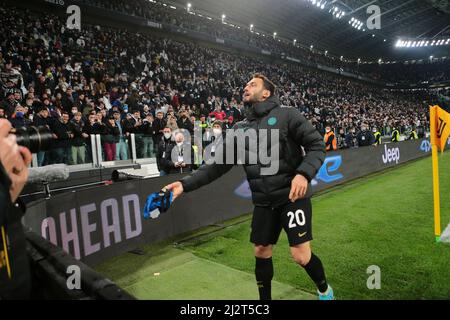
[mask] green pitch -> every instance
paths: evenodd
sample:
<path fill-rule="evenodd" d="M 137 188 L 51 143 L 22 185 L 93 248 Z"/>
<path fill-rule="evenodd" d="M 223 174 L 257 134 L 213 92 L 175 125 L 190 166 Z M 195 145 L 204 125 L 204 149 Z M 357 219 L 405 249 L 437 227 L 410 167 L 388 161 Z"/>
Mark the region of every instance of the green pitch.
<path fill-rule="evenodd" d="M 314 233 L 313 250 L 323 261 L 329 281 L 338 299 L 450 299 L 450 244 L 436 244 L 434 239 L 431 167 L 431 158 L 426 158 L 383 173 L 358 180 L 313 198 L 313 229 Z M 210 227 L 160 243 L 143 247 L 144 255 L 123 254 L 100 265 L 96 269 L 132 294 L 141 299 L 258 299 L 257 291 L 253 273 L 254 267 L 253 249 L 249 241 L 250 215 L 246 215 L 224 223 L 222 227 Z M 274 299 L 315 299 L 315 288 L 305 272 L 291 261 L 286 237 L 283 233 L 274 251 Z M 442 227 L 443 231 L 450 221 L 450 152 L 438 157 L 440 162 Z M 367 285 L 367 267 L 377 265 L 381 272 L 381 289 L 368 290 Z"/>

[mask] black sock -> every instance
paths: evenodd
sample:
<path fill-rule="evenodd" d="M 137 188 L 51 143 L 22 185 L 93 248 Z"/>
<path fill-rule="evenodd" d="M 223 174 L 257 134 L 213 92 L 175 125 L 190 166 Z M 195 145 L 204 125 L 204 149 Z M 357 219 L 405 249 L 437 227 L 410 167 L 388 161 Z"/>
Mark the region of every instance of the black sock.
<path fill-rule="evenodd" d="M 324 293 L 328 289 L 328 285 L 326 279 L 324 269 L 321 260 L 316 256 L 312 252 L 311 257 L 311 258 L 307 265 L 304 266 L 304 268 L 310 277 L 315 283 L 318 289 L 321 293 Z"/>
<path fill-rule="evenodd" d="M 266 259 L 256 257 L 255 273 L 259 292 L 260 300 L 271 300 L 271 281 L 273 277 L 273 265 L 271 257 Z"/>

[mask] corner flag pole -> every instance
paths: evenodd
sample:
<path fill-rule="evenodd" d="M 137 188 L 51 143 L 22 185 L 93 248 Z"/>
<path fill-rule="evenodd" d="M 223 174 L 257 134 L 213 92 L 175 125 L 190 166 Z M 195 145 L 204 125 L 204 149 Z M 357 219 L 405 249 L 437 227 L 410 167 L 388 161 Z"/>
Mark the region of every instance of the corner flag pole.
<path fill-rule="evenodd" d="M 438 153 L 435 136 L 436 132 L 436 123 L 435 119 L 436 115 L 436 107 L 430 107 L 430 130 L 431 134 L 430 141 L 431 139 L 432 157 L 433 184 L 434 211 L 434 224 L 435 236 L 436 242 L 440 242 L 441 229 L 440 216 L 440 201 L 439 178 L 438 157 Z"/>

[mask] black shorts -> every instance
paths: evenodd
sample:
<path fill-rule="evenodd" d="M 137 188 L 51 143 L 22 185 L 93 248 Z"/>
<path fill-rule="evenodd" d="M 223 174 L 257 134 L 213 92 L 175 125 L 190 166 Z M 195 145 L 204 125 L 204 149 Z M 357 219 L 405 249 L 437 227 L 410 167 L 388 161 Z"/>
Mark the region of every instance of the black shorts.
<path fill-rule="evenodd" d="M 256 245 L 261 245 L 266 246 L 272 244 L 276 244 L 282 228 L 284 229 L 287 235 L 290 247 L 296 245 L 312 240 L 312 207 L 310 198 L 300 199 L 293 203 L 291 202 L 277 208 L 255 206 L 252 220 L 250 241 Z"/>

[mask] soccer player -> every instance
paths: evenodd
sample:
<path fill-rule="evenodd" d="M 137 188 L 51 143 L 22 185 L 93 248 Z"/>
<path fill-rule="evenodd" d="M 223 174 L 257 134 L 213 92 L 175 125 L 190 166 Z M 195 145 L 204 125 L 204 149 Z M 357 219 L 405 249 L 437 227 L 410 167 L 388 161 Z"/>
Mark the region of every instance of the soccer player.
<path fill-rule="evenodd" d="M 323 138 L 313 126 L 297 109 L 289 107 L 281 107 L 274 84 L 263 75 L 255 74 L 244 88 L 243 100 L 249 107 L 246 119 L 236 124 L 232 130 L 241 129 L 245 130 L 254 129 L 259 142 L 262 129 L 270 131 L 278 130 L 279 134 L 278 149 L 279 147 L 278 171 L 271 175 L 261 175 L 263 167 L 259 158 L 257 163 L 246 161 L 244 165 L 251 191 L 254 208 L 251 235 L 256 261 L 255 272 L 260 300 L 271 300 L 271 281 L 273 277 L 272 251 L 282 229 L 287 233 L 291 254 L 295 262 L 304 268 L 317 287 L 320 300 L 333 300 L 334 296 L 332 288 L 328 285 L 321 260 L 311 251 L 312 229 L 311 182 L 324 161 L 325 149 Z M 173 200 L 185 192 L 190 192 L 212 182 L 230 170 L 234 164 L 216 161 L 202 166 L 190 175 L 165 187 L 173 192 Z M 252 142 L 244 143 L 245 152 L 248 160 Z M 227 152 L 228 139 L 224 139 L 224 148 Z"/>

